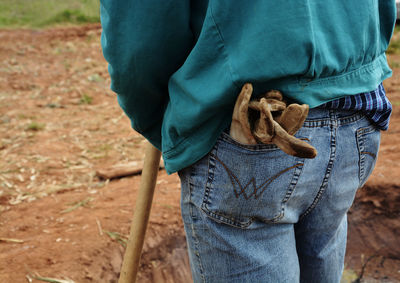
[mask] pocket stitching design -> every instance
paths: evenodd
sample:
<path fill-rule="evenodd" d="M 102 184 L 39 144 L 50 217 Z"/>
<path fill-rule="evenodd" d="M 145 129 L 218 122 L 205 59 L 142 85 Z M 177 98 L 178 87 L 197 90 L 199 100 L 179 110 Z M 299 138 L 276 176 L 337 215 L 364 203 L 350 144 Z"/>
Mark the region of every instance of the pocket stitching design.
<path fill-rule="evenodd" d="M 255 178 L 253 176 L 244 188 L 240 181 L 237 177 L 227 166 L 227 165 L 216 156 L 214 156 L 215 160 L 217 161 L 223 166 L 231 180 L 232 185 L 234 188 L 235 198 L 239 198 L 242 194 L 244 199 L 249 200 L 254 194 L 254 199 L 257 199 L 262 196 L 262 195 L 269 185 L 271 183 L 277 178 L 284 173 L 292 169 L 303 165 L 302 163 L 291 166 L 279 172 L 273 176 L 269 178 L 264 182 L 257 188 L 257 186 L 255 182 Z M 247 196 L 246 191 L 246 189 L 251 183 L 254 190 L 249 196 Z M 240 189 L 239 194 L 235 188 L 235 182 L 236 182 Z M 261 192 L 257 191 L 262 188 Z"/>
<path fill-rule="evenodd" d="M 216 166 L 216 161 L 217 159 L 222 165 L 223 163 L 217 156 L 219 140 L 210 153 L 208 163 L 208 174 L 203 200 L 201 207 L 202 211 L 207 215 L 211 217 L 218 222 L 221 222 L 235 227 L 244 228 L 249 227 L 254 220 L 254 217 L 249 217 L 249 220 L 245 222 L 237 219 L 228 217 L 229 216 L 215 211 L 212 211 L 206 206 L 211 203 L 209 202 L 209 198 L 211 190 L 211 185 L 214 179 L 214 173 Z M 287 168 L 271 177 L 271 182 L 270 183 L 284 173 L 292 169 L 296 169 L 293 173 L 292 178 L 287 189 L 284 197 L 281 202 L 281 209 L 279 213 L 270 219 L 264 219 L 265 222 L 275 223 L 284 217 L 284 204 L 288 201 L 294 190 L 297 184 L 297 180 L 299 179 L 304 163 L 304 159 L 297 159 L 296 164 Z M 264 182 L 262 188 L 268 181 Z M 229 173 L 227 175 L 231 177 Z M 252 193 L 249 198 L 253 195 Z M 262 192 L 261 194 L 257 197 L 261 196 Z"/>

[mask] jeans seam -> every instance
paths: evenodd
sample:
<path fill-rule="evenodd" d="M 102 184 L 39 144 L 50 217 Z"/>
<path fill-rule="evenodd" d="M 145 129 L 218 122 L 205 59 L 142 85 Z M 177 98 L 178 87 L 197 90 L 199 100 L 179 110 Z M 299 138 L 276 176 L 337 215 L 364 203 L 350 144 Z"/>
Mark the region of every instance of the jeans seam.
<path fill-rule="evenodd" d="M 214 160 L 209 157 L 212 155 L 217 155 L 218 145 L 219 142 L 217 140 L 217 142 L 212 150 L 209 154 L 207 165 L 208 166 L 207 171 L 207 181 L 205 185 L 205 191 L 202 202 L 202 206 L 206 205 L 208 201 L 212 183 L 214 178 L 214 171 L 216 166 Z"/>
<path fill-rule="evenodd" d="M 320 188 L 317 194 L 312 203 L 302 215 L 300 215 L 299 220 L 301 220 L 305 217 L 316 207 L 324 192 L 328 184 L 328 183 L 333 167 L 336 156 L 336 138 L 337 124 L 337 120 L 336 120 L 332 111 L 330 111 L 331 115 L 331 148 L 330 158 L 328 164 L 327 168 L 325 172 L 325 175 Z"/>
<path fill-rule="evenodd" d="M 194 247 L 194 254 L 197 259 L 197 263 L 199 267 L 200 275 L 203 282 L 206 282 L 204 275 L 204 269 L 201 260 L 198 247 L 199 240 L 198 240 L 195 229 L 194 220 L 195 218 L 193 214 L 193 208 L 197 208 L 196 207 L 192 199 L 192 196 L 193 186 L 191 178 L 193 174 L 194 167 L 192 166 L 190 173 L 189 184 L 189 193 L 190 195 L 189 208 L 191 220 L 191 227 L 192 231 L 191 235 L 193 239 Z"/>
<path fill-rule="evenodd" d="M 374 127 L 365 127 L 357 130 L 356 135 L 357 146 L 359 151 L 359 187 L 361 187 L 365 177 L 365 154 L 367 154 L 373 157 L 373 158 L 377 158 L 375 154 L 364 150 L 365 146 L 364 144 L 365 142 L 365 136 L 373 131 Z"/>
<path fill-rule="evenodd" d="M 196 234 L 195 227 L 193 221 L 193 209 L 194 205 L 192 203 L 190 206 L 190 213 L 192 217 L 192 221 L 191 225 L 192 231 L 191 235 L 193 239 L 194 245 L 194 252 L 195 256 L 197 259 L 197 263 L 199 267 L 200 274 L 199 274 L 201 277 L 203 282 L 206 282 L 204 275 L 204 270 L 201 260 L 198 247 L 199 241 Z"/>
<path fill-rule="evenodd" d="M 285 205 L 288 201 L 293 193 L 296 187 L 301 174 L 304 167 L 304 159 L 297 161 L 297 165 L 294 169 L 295 171 L 292 177 L 289 187 L 283 200 L 282 201 L 281 205 L 282 205 L 281 209 L 281 213 L 279 219 L 278 217 L 271 222 L 276 222 L 283 218 L 284 216 L 285 209 Z"/>
<path fill-rule="evenodd" d="M 356 135 L 357 140 L 357 144 L 359 151 L 359 186 L 360 186 L 364 177 L 364 171 L 365 155 L 361 154 L 362 151 L 364 151 L 364 136 L 362 133 L 362 131 L 358 130 Z"/>

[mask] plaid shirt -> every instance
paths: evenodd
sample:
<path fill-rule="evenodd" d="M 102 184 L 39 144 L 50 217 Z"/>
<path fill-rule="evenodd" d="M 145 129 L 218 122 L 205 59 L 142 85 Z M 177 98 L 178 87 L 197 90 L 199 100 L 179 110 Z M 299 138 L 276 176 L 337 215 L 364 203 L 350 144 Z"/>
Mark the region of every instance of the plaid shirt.
<path fill-rule="evenodd" d="M 392 110 L 392 106 L 386 95 L 384 88 L 381 83 L 376 90 L 370 92 L 353 95 L 344 97 L 324 104 L 318 107 L 332 109 L 354 110 L 363 111 L 367 117 L 371 119 L 378 128 L 382 130 L 388 130 L 389 121 Z"/>

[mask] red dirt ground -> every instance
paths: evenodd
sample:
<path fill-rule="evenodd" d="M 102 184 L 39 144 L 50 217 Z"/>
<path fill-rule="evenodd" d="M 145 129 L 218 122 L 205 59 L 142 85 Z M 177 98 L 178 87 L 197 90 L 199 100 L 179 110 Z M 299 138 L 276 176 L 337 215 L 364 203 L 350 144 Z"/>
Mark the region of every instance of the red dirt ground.
<path fill-rule="evenodd" d="M 99 41 L 100 25 L 42 30 L 0 30 L 0 282 L 39 282 L 34 275 L 62 279 L 68 278 L 77 282 L 116 282 L 122 261 L 124 240 L 129 231 L 140 175 L 105 182 L 96 177 L 96 170 L 143 159 L 145 142 L 140 135 L 131 130 L 128 119 L 124 116 L 109 88 L 107 65 L 102 56 Z M 365 187 L 358 192 L 357 199 L 349 215 L 349 239 L 346 263 L 348 282 L 355 280 L 359 282 L 400 282 L 400 182 L 399 178 L 400 110 L 400 71 L 395 67 L 394 77 L 384 83 L 394 107 L 390 130 L 382 134 L 382 143 L 376 169 Z M 138 282 L 190 282 L 183 229 L 179 207 L 179 181 L 176 174 L 168 176 L 164 171 L 160 171 Z M 400 56 L 389 56 L 389 62 L 394 66 L 400 66 Z"/>

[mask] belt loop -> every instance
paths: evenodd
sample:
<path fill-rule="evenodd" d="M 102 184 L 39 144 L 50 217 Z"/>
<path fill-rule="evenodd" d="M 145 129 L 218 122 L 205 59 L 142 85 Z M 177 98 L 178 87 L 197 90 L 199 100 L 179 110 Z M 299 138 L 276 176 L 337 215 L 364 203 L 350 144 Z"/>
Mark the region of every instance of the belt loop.
<path fill-rule="evenodd" d="M 333 109 L 330 109 L 329 112 L 331 127 L 333 128 L 337 128 L 338 126 L 338 122 L 337 111 Z"/>

